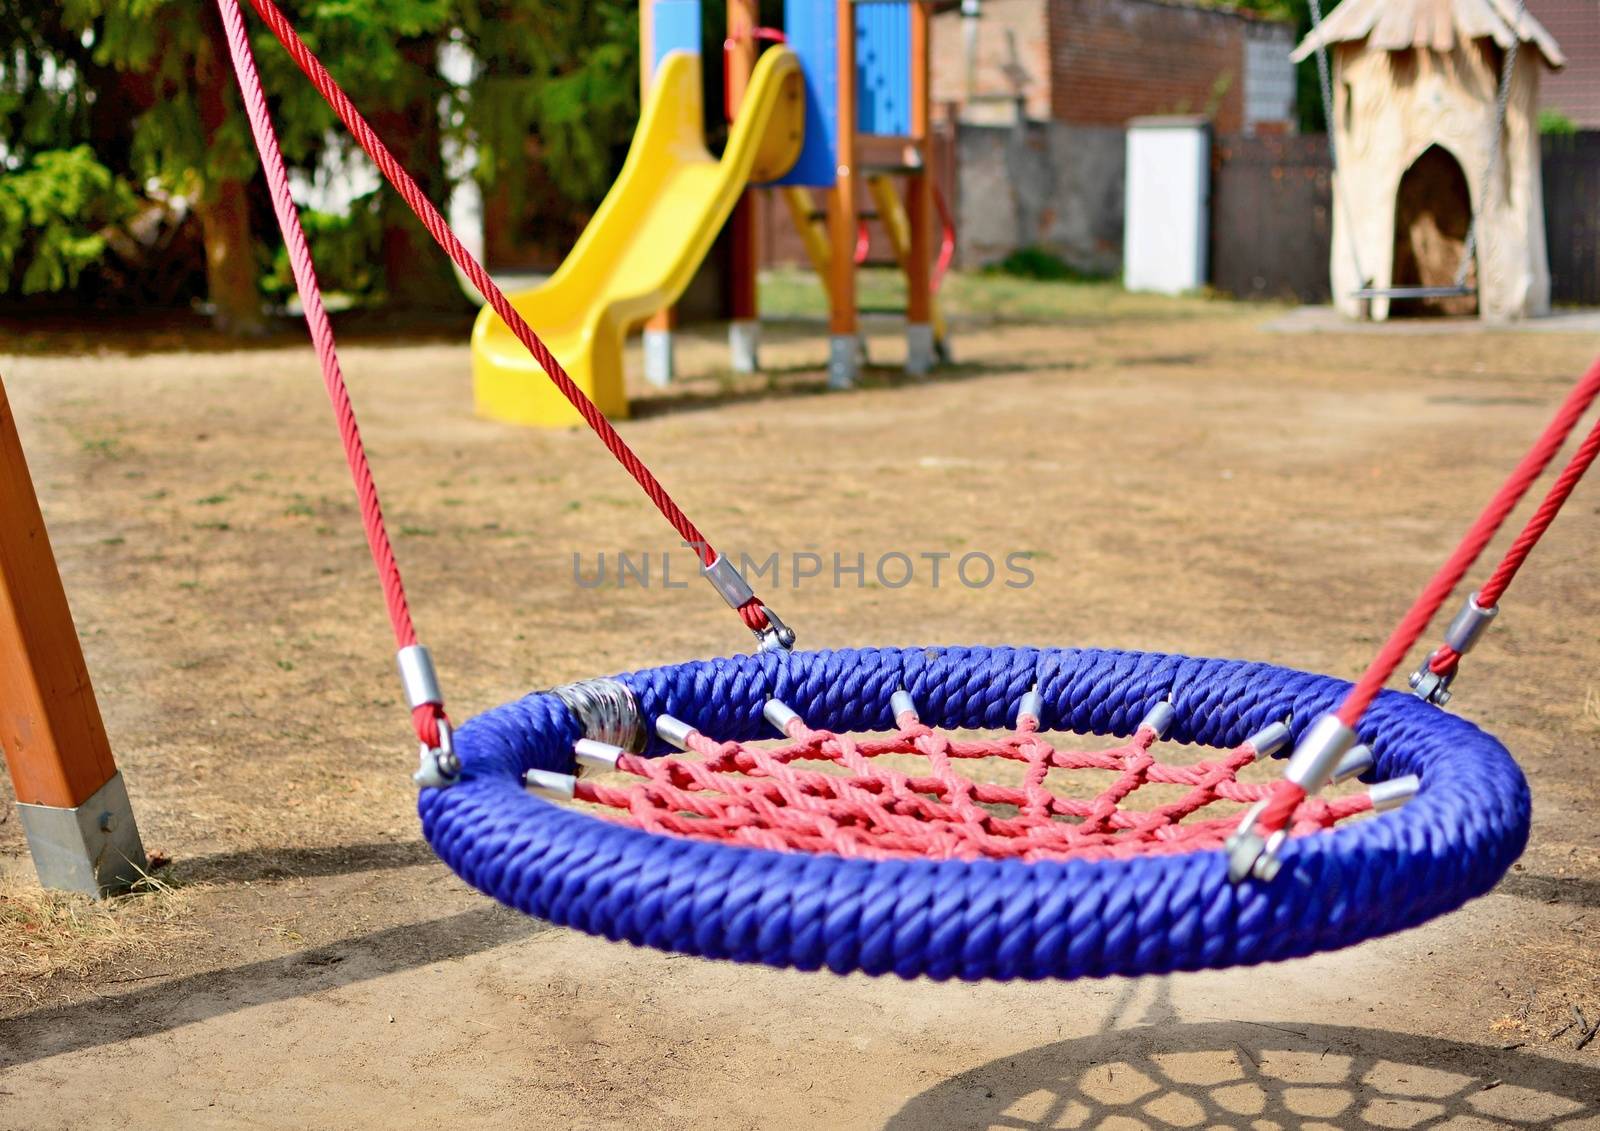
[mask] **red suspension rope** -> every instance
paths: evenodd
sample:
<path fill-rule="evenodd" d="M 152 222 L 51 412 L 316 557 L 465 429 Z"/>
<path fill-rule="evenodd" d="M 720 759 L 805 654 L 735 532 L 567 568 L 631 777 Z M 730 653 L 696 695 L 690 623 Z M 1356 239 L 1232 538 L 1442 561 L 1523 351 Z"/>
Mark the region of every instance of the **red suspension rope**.
<path fill-rule="evenodd" d="M 218 0 L 230 52 L 250 123 L 271 191 L 275 214 L 285 242 L 310 333 L 323 374 L 325 388 L 335 415 L 347 462 L 358 498 L 366 539 L 383 588 L 396 647 L 402 650 L 418 643 L 406 597 L 402 577 L 385 524 L 378 494 L 345 381 L 339 364 L 333 332 L 322 299 L 310 251 L 290 190 L 287 172 L 270 116 L 237 0 Z M 419 740 L 431 748 L 440 745 L 440 723 L 446 719 L 442 704 L 424 704 L 414 709 L 413 720 Z"/>
<path fill-rule="evenodd" d="M 1477 605 L 1486 609 L 1495 607 L 1535 547 L 1554 521 L 1574 489 L 1600 454 L 1600 421 L 1597 421 L 1503 558 L 1488 581 L 1477 593 Z M 1437 674 L 1454 674 L 1462 656 L 1448 644 L 1443 644 L 1434 654 L 1428 666 Z"/>
<path fill-rule="evenodd" d="M 717 561 L 716 551 L 602 413 L 570 376 L 471 253 L 464 247 L 443 216 L 386 147 L 320 61 L 301 40 L 284 14 L 271 0 L 249 0 L 253 8 L 349 130 L 353 137 L 435 240 L 474 285 L 563 394 L 687 544 L 693 546 L 705 567 Z M 768 628 L 770 621 L 758 598 L 751 598 L 737 609 L 746 626 L 758 633 Z M 229 7 L 237 8 L 237 0 L 226 0 Z"/>
<path fill-rule="evenodd" d="M 1600 392 L 1600 361 L 1594 362 L 1567 396 L 1547 427 L 1481 513 L 1459 545 L 1428 583 L 1337 711 L 1337 719 L 1352 731 L 1378 694 L 1520 500 L 1555 457 Z M 1504 588 L 1550 523 L 1583 472 L 1595 458 L 1594 445 L 1600 445 L 1600 428 L 1598 424 L 1553 488 L 1495 575 Z M 1307 790 L 1293 780 L 1278 781 L 1254 823 L 1262 833 L 1271 834 L 1288 825 L 1297 807 L 1306 799 Z"/>
<path fill-rule="evenodd" d="M 1383 686 L 1421 637 L 1428 625 L 1518 503 L 1564 445 L 1571 432 L 1600 393 L 1600 360 L 1592 364 L 1558 409 L 1556 415 L 1479 516 L 1455 551 L 1434 575 L 1340 707 L 1338 717 L 1348 726 L 1354 727 Z M 1550 523 L 1588 461 L 1569 469 L 1572 479 L 1514 563 L 1518 566 Z M 1551 503 L 1548 497 L 1542 511 Z"/>

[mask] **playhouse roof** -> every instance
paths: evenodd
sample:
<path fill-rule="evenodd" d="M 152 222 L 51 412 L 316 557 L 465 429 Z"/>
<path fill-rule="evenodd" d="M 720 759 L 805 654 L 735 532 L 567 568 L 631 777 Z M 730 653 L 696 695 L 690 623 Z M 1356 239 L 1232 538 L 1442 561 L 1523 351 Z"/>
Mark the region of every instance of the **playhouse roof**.
<path fill-rule="evenodd" d="M 1418 49 L 1448 52 L 1458 43 L 1491 37 L 1502 49 L 1510 47 L 1514 35 L 1524 43 L 1533 43 L 1551 68 L 1561 68 L 1566 59 L 1555 39 L 1525 10 L 1518 19 L 1516 0 L 1344 0 L 1322 22 L 1321 28 L 1304 38 L 1291 56 L 1296 63 L 1310 56 L 1320 45 L 1367 40 L 1369 48 L 1390 51 Z"/>

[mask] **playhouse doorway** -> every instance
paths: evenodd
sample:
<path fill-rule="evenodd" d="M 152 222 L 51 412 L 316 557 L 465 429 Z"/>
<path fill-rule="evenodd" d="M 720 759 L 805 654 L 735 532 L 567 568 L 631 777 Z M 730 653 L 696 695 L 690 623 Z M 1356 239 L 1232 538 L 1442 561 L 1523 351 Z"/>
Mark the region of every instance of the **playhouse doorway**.
<path fill-rule="evenodd" d="M 1456 283 L 1472 220 L 1471 197 L 1466 175 L 1455 157 L 1438 144 L 1425 150 L 1401 177 L 1396 199 L 1392 282 L 1395 287 L 1450 287 Z M 1391 316 L 1472 316 L 1478 312 L 1477 294 L 1393 303 Z M 1465 282 L 1476 291 L 1477 263 L 1468 266 Z"/>

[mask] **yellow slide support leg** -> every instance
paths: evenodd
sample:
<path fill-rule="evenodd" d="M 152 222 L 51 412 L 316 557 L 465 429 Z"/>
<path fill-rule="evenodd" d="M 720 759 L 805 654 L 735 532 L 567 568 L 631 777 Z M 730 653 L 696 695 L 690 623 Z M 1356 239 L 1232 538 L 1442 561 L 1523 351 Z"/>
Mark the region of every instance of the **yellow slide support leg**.
<path fill-rule="evenodd" d="M 911 240 L 911 226 L 907 212 L 895 185 L 893 176 L 885 174 L 872 174 L 867 177 L 867 186 L 880 219 L 886 229 L 897 261 L 904 272 L 908 269 Z M 936 294 L 931 299 L 931 322 L 936 343 L 943 349 L 947 340 L 947 328 Z"/>

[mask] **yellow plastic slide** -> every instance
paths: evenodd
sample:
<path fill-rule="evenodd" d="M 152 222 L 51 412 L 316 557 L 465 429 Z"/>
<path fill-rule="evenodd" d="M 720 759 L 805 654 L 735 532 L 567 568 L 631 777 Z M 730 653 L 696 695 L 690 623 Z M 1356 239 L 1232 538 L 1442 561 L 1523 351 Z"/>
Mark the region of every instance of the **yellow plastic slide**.
<path fill-rule="evenodd" d="M 511 296 L 512 304 L 542 338 L 576 382 L 610 418 L 628 415 L 623 372 L 623 345 L 627 330 L 679 299 L 750 180 L 772 180 L 790 169 L 801 149 L 804 125 L 802 74 L 796 55 L 778 46 L 761 55 L 720 162 L 705 148 L 700 56 L 674 52 L 664 58 L 655 75 L 645 109 L 620 176 L 560 269 L 538 288 Z M 486 306 L 477 318 L 471 338 L 475 404 L 482 415 L 521 424 L 567 427 L 582 419 L 550 382 L 501 318 Z"/>

